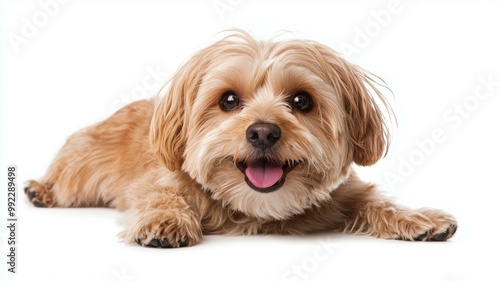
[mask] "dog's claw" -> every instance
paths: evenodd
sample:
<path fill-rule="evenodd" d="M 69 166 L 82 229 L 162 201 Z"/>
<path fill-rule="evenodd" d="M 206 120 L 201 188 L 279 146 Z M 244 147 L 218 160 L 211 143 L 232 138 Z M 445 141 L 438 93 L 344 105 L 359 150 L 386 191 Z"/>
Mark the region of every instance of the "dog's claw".
<path fill-rule="evenodd" d="M 448 228 L 449 232 L 449 237 L 447 238 L 449 238 L 453 237 L 456 232 L 458 227 L 456 226 L 458 225 L 451 225 L 449 229 Z"/>
<path fill-rule="evenodd" d="M 170 242 L 167 238 L 163 238 L 165 239 L 162 239 L 161 243 L 161 247 L 164 248 L 171 248 L 173 247 Z"/>
<path fill-rule="evenodd" d="M 37 196 L 37 193 L 33 191 L 28 191 L 27 193 L 29 200 L 31 200 Z"/>
<path fill-rule="evenodd" d="M 143 239 L 140 238 L 136 238 L 135 241 L 138 245 L 155 248 L 175 248 L 175 246 L 166 238 L 161 239 L 161 240 L 157 238 L 153 238 L 148 244 L 143 244 Z M 188 242 L 185 240 L 183 240 L 179 242 L 179 246 L 177 247 L 183 247 L 188 246 Z"/>
<path fill-rule="evenodd" d="M 452 237 L 455 233 L 457 229 L 457 226 L 455 225 L 450 225 L 450 227 L 443 232 L 436 235 L 429 240 L 434 241 L 445 241 Z"/>
<path fill-rule="evenodd" d="M 452 237 L 455 233 L 457 229 L 457 225 L 450 225 L 449 228 L 442 232 L 437 234 L 433 234 L 435 230 L 431 229 L 413 238 L 413 241 L 445 241 Z M 410 241 L 410 239 L 407 239 L 400 237 L 395 239 L 399 240 L 403 240 Z"/>
<path fill-rule="evenodd" d="M 160 241 L 157 239 L 155 238 L 151 240 L 146 246 L 151 247 L 157 248 L 160 244 Z"/>
<path fill-rule="evenodd" d="M 414 241 L 424 241 L 432 232 L 433 234 L 434 229 L 431 229 L 413 238 Z"/>
<path fill-rule="evenodd" d="M 35 207 L 39 207 L 43 208 L 47 206 L 46 205 L 40 202 L 35 200 L 36 201 L 32 201 L 32 203 Z"/>
<path fill-rule="evenodd" d="M 438 234 L 430 239 L 432 241 L 445 241 L 447 238 L 449 234 L 449 230 L 447 228 L 447 230 L 443 232 Z"/>
<path fill-rule="evenodd" d="M 26 188 L 25 191 L 29 199 L 35 207 L 45 207 L 47 206 L 43 203 L 37 200 L 37 193 L 33 191 L 28 191 L 27 189 L 29 188 Z"/>

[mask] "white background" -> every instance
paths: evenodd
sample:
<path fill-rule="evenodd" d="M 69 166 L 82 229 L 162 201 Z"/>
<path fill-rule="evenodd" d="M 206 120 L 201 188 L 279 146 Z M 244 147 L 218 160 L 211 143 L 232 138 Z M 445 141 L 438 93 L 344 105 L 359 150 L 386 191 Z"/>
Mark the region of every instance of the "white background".
<path fill-rule="evenodd" d="M 492 1 L 391 1 L 249 1 L 245 0 L 167 1 L 60 1 L 39 0 L 35 1 L 1 1 L 0 103 L 1 107 L 1 184 L 2 188 L 0 217 L 6 222 L 6 173 L 8 165 L 16 165 L 19 190 L 17 205 L 18 225 L 17 274 L 8 273 L 6 267 L 7 227 L 0 227 L 1 258 L 0 280 L 83 280 L 106 281 L 173 280 L 423 280 L 431 281 L 499 280 L 498 261 L 499 244 L 498 195 L 500 96 L 500 78 L 499 5 Z M 359 169 L 363 178 L 377 183 L 400 203 L 413 207 L 429 206 L 445 209 L 457 217 L 460 225 L 456 236 L 447 243 L 414 243 L 326 233 L 302 237 L 260 236 L 245 237 L 207 236 L 198 246 L 179 249 L 153 249 L 122 244 L 116 236 L 120 229 L 116 222 L 122 214 L 111 209 L 37 209 L 26 203 L 21 187 L 24 181 L 41 176 L 68 135 L 80 128 L 104 119 L 121 106 L 133 100 L 151 97 L 161 85 L 143 87 L 145 78 L 151 83 L 155 70 L 158 81 L 165 81 L 194 52 L 217 38 L 217 32 L 232 27 L 242 28 L 261 38 L 268 38 L 283 30 L 294 31 L 286 37 L 307 38 L 322 42 L 342 52 L 350 60 L 385 79 L 395 96 L 388 94 L 398 119 L 398 127 L 393 132 L 392 146 L 386 158 L 372 167 Z M 481 83 L 481 79 L 495 81 L 489 92 Z M 436 129 L 442 136 L 429 142 Z M 43 3 L 57 3 L 45 8 Z"/>

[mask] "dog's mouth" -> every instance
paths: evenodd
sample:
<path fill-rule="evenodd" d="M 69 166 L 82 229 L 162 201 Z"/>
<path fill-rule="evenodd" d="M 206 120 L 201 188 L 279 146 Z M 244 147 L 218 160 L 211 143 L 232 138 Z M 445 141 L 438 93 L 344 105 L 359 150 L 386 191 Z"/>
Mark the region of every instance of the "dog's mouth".
<path fill-rule="evenodd" d="M 275 191 L 282 187 L 285 181 L 286 175 L 298 165 L 298 162 L 294 162 L 281 164 L 263 159 L 242 162 L 244 161 L 236 162 L 237 168 L 244 174 L 246 183 L 253 189 L 259 192 L 266 193 Z"/>

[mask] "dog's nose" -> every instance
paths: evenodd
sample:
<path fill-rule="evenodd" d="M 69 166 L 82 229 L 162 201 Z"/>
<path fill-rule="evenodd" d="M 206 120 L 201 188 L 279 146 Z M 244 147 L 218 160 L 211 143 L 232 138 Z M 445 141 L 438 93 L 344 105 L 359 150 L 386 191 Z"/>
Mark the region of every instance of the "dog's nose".
<path fill-rule="evenodd" d="M 264 149 L 272 147 L 281 137 L 281 129 L 277 125 L 270 123 L 254 123 L 247 128 L 246 133 L 246 137 L 248 142 L 257 148 Z"/>

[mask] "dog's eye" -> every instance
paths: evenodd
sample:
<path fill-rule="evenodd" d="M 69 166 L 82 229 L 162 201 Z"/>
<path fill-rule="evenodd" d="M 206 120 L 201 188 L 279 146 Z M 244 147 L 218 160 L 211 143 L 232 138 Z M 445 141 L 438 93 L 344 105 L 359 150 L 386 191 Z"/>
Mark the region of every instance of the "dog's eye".
<path fill-rule="evenodd" d="M 309 112 L 312 108 L 312 101 L 308 93 L 304 91 L 300 91 L 295 94 L 292 101 L 293 108 L 297 109 L 303 112 Z"/>
<path fill-rule="evenodd" d="M 236 109 L 239 105 L 240 104 L 239 99 L 235 92 L 233 91 L 226 91 L 223 95 L 219 103 L 220 106 L 222 110 L 227 111 L 231 111 Z"/>

